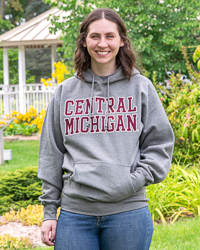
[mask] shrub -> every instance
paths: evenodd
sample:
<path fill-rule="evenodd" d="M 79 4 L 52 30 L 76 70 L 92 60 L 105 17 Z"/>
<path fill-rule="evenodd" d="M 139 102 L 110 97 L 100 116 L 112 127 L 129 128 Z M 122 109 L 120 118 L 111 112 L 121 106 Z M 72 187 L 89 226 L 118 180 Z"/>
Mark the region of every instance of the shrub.
<path fill-rule="evenodd" d="M 149 206 L 153 221 L 160 220 L 165 224 L 167 220 L 173 223 L 180 217 L 196 216 L 200 216 L 200 172 L 195 168 L 188 168 L 188 165 L 184 168 L 178 165 L 173 164 L 168 175 L 164 181 L 160 183 L 155 185 L 151 185 L 147 187 L 147 196 L 150 200 L 149 202 Z"/>
<path fill-rule="evenodd" d="M 172 164 L 172 167 L 168 175 L 164 181 L 158 184 L 147 186 L 147 197 L 150 199 L 149 206 L 153 221 L 161 221 L 165 224 L 167 220 L 173 224 L 179 217 L 200 216 L 200 172 L 196 167 L 182 166 Z M 12 187 L 13 183 L 11 181 L 10 185 L 11 190 L 5 192 L 4 197 L 5 201 L 0 204 L 3 210 L 10 211 L 4 214 L 5 222 L 3 223 L 7 223 L 10 221 L 20 221 L 25 225 L 41 225 L 43 216 L 43 205 L 38 205 L 38 197 L 42 194 L 41 185 L 36 178 L 37 169 L 35 168 L 32 172 L 30 167 L 30 170 L 28 174 L 21 170 L 21 174 L 24 178 L 20 177 L 15 183 L 14 185 L 18 185 L 16 191 Z M 6 186 L 9 184 L 3 181 L 3 185 L 0 186 L 0 190 L 3 194 L 2 186 Z M 19 201 L 16 206 L 16 201 L 13 201 L 17 193 L 19 197 L 17 200 Z M 39 183 L 35 186 L 37 187 L 32 188 L 32 181 Z M 27 201 L 25 196 L 24 191 L 28 194 Z M 24 185 L 19 184 L 21 179 Z M 60 209 L 58 209 L 57 217 L 59 215 Z M 30 193 L 32 196 L 32 200 L 30 200 Z M 34 178 L 30 181 L 31 175 Z M 31 194 L 34 190 L 36 194 Z M 19 176 L 18 173 L 15 177 Z M 31 204 L 37 204 L 35 205 L 29 205 Z M 19 211 L 12 211 L 17 210 Z"/>
<path fill-rule="evenodd" d="M 28 248 L 32 248 L 33 245 L 31 241 L 26 237 L 11 237 L 10 235 L 6 234 L 2 235 L 0 235 L 0 250 L 7 250 L 5 249 L 12 250 L 19 250 L 23 248 L 27 249 Z"/>
<path fill-rule="evenodd" d="M 188 71 L 191 79 L 188 83 L 181 80 L 181 75 L 179 74 L 176 75 L 172 74 L 170 78 L 170 88 L 166 88 L 165 84 L 157 84 L 154 77 L 154 84 L 160 96 L 173 129 L 175 136 L 175 143 L 174 158 L 178 159 L 182 163 L 198 162 L 200 153 L 200 85 L 199 87 L 200 79 L 200 74 L 192 69 L 188 59 L 185 47 L 182 47 L 182 50 Z"/>
<path fill-rule="evenodd" d="M 26 209 L 22 208 L 18 211 L 17 212 L 13 210 L 8 213 L 5 213 L 4 216 L 5 221 L 1 224 L 5 224 L 9 222 L 18 221 L 22 222 L 25 225 L 36 225 L 40 226 L 42 225 L 43 215 L 43 205 L 28 205 L 28 206 Z M 57 213 L 57 219 L 60 213 L 60 208 L 58 208 Z"/>
<path fill-rule="evenodd" d="M 15 135 L 22 135 L 29 136 L 33 134 L 38 132 L 41 133 L 41 131 L 46 112 L 46 108 L 44 109 L 37 116 L 37 110 L 32 107 L 30 107 L 28 111 L 24 114 L 19 113 L 21 112 L 13 111 L 10 116 L 8 114 L 4 120 L 0 121 L 0 128 L 3 127 L 4 132 L 4 136 Z"/>
<path fill-rule="evenodd" d="M 25 169 L 14 171 L 16 172 L 10 172 L 7 174 L 1 177 L 0 189 L 0 193 L 3 195 L 0 198 L 0 214 L 2 214 L 11 210 L 18 210 L 22 207 L 26 208 L 29 204 L 40 204 L 40 200 L 39 202 L 38 198 L 41 194 L 42 196 L 42 182 L 41 180 L 37 178 L 37 167 L 30 167 Z"/>
<path fill-rule="evenodd" d="M 8 125 L 4 132 L 4 136 L 17 135 L 22 135 L 29 136 L 33 134 L 33 133 L 37 133 L 38 131 L 38 129 L 36 125 L 34 124 L 28 124 L 20 123 L 22 124 L 17 124 L 13 122 L 11 122 L 9 126 Z"/>

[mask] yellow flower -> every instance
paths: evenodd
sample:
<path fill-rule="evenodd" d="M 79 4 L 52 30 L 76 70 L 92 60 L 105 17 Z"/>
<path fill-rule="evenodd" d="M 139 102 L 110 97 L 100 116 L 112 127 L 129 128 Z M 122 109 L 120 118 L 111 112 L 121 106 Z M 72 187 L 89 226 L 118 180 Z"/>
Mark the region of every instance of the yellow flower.
<path fill-rule="evenodd" d="M 56 73 L 53 73 L 51 74 L 53 78 L 56 78 Z"/>
<path fill-rule="evenodd" d="M 9 128 L 13 128 L 13 127 L 12 123 L 10 126 L 9 124 Z"/>

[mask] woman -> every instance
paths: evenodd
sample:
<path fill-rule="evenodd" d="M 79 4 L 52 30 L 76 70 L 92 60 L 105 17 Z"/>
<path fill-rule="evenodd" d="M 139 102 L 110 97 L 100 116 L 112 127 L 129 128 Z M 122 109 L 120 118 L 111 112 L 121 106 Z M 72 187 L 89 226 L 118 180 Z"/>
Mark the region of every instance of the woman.
<path fill-rule="evenodd" d="M 40 144 L 38 177 L 43 180 L 43 194 L 40 198 L 44 207 L 44 218 L 42 228 L 42 241 L 48 245 L 55 245 L 55 250 L 77 250 L 82 249 L 101 250 L 145 250 L 149 249 L 153 232 L 153 227 L 146 196 L 145 187 L 151 184 L 161 182 L 167 176 L 171 163 L 174 140 L 173 132 L 158 96 L 151 82 L 136 70 L 136 59 L 128 38 L 126 28 L 118 14 L 109 9 L 96 9 L 88 15 L 81 25 L 80 34 L 77 40 L 77 49 L 75 55 L 75 76 L 66 80 L 58 86 L 49 104 L 42 131 Z M 56 214 L 57 208 L 61 205 L 61 211 L 57 225 Z"/>

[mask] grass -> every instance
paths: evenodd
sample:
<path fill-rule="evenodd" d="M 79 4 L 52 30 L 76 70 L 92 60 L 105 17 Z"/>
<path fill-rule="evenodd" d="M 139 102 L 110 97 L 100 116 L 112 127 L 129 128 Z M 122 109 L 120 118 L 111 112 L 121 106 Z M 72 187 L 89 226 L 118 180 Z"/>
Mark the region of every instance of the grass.
<path fill-rule="evenodd" d="M 4 149 L 12 149 L 12 160 L 8 161 L 8 163 L 4 162 L 4 165 L 0 165 L 0 173 L 7 171 L 14 171 L 17 169 L 21 169 L 27 167 L 34 166 L 38 166 L 38 159 L 39 145 L 39 141 L 32 141 L 34 140 L 26 141 L 21 141 L 15 140 L 17 141 L 4 141 Z"/>
<path fill-rule="evenodd" d="M 154 226 L 154 230 L 152 242 L 150 249 L 151 250 L 187 250 L 200 249 L 200 217 L 196 217 L 198 218 L 186 218 L 178 221 L 173 224 L 174 225 L 168 224 L 164 225 L 162 224 L 156 225 Z M 36 247 L 38 248 L 34 248 L 34 250 L 53 250 L 53 247 Z"/>
<path fill-rule="evenodd" d="M 198 218 L 186 218 L 182 220 L 176 222 L 172 225 L 168 224 L 164 225 L 162 224 L 154 226 L 154 230 L 152 242 L 150 249 L 151 250 L 183 250 L 200 249 L 200 217 L 196 217 Z"/>

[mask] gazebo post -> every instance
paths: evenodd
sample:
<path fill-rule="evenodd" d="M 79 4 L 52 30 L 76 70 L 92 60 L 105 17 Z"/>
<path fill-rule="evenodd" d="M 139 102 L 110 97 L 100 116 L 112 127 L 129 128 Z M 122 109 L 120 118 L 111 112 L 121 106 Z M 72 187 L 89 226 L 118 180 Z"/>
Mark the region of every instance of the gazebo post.
<path fill-rule="evenodd" d="M 3 72 L 4 82 L 4 86 L 8 86 L 9 84 L 9 65 L 8 54 L 8 50 L 7 48 L 3 48 Z M 8 95 L 5 94 L 4 97 L 4 114 L 7 115 L 8 115 L 10 111 Z M 5 89 L 4 90 L 5 92 Z"/>
<path fill-rule="evenodd" d="M 57 44 L 53 44 L 52 46 L 51 44 L 51 68 L 52 74 L 54 72 L 55 68 L 53 64 L 55 62 L 57 62 L 57 51 L 56 53 Z M 52 77 L 54 83 L 55 83 L 55 79 Z"/>
<path fill-rule="evenodd" d="M 23 90 L 25 83 L 26 85 L 26 80 L 25 63 L 25 50 L 24 46 L 18 46 L 18 64 L 19 82 L 19 104 L 20 113 L 25 113 L 26 111 L 25 101 L 24 94 L 24 88 Z"/>

